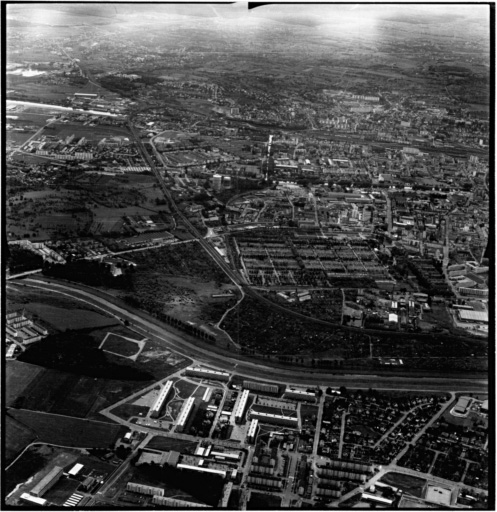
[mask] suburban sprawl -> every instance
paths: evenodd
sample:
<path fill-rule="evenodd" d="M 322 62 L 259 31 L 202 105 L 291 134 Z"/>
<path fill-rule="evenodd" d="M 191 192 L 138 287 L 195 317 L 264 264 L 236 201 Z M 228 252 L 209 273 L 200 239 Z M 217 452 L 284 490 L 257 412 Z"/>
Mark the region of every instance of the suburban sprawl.
<path fill-rule="evenodd" d="M 4 221 L 5 300 L 4 331 L 4 507 L 149 508 L 225 508 L 233 510 L 385 508 L 492 509 L 495 485 L 492 464 L 493 406 L 488 384 L 493 318 L 492 203 L 492 139 L 490 7 L 484 4 L 432 5 L 320 4 L 300 12 L 296 5 L 198 4 L 21 4 L 2 3 L 6 27 Z"/>

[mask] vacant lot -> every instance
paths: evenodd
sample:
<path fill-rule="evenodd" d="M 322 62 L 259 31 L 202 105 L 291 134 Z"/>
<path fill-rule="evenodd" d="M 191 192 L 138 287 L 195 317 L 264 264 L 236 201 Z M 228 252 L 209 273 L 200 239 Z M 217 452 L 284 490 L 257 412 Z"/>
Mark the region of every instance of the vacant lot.
<path fill-rule="evenodd" d="M 171 438 L 164 436 L 154 436 L 151 440 L 147 445 L 147 448 L 166 451 L 178 451 L 182 453 L 193 453 L 198 443 L 197 441 L 189 441 L 178 439 Z"/>
<path fill-rule="evenodd" d="M 9 413 L 12 417 L 30 428 L 39 436 L 39 440 L 43 442 L 72 447 L 93 448 L 107 448 L 113 445 L 115 441 L 127 431 L 127 427 L 100 422 L 50 414 L 33 411 L 11 409 Z"/>

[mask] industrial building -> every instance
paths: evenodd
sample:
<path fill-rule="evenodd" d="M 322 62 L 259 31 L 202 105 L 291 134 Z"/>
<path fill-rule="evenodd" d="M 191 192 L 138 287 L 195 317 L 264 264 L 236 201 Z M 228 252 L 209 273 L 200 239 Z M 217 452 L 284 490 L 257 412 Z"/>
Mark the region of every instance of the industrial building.
<path fill-rule="evenodd" d="M 315 392 L 310 392 L 293 388 L 288 388 L 285 392 L 284 397 L 296 400 L 301 400 L 315 402 L 316 397 Z"/>
<path fill-rule="evenodd" d="M 177 425 L 176 430 L 178 432 L 182 432 L 185 427 L 189 417 L 194 407 L 194 403 L 195 401 L 194 397 L 190 397 L 184 404 L 182 408 L 178 417 Z"/>
<path fill-rule="evenodd" d="M 168 381 L 164 387 L 160 392 L 159 395 L 150 410 L 150 415 L 153 419 L 159 417 L 161 410 L 166 399 L 173 384 L 173 381 Z"/>
<path fill-rule="evenodd" d="M 213 457 L 217 459 L 227 459 L 231 461 L 236 462 L 240 459 L 240 453 L 239 453 L 213 451 L 209 454 Z"/>
<path fill-rule="evenodd" d="M 164 489 L 156 487 L 150 486 L 145 485 L 132 482 L 128 482 L 126 486 L 126 490 L 147 495 L 158 496 L 164 496 Z"/>
<path fill-rule="evenodd" d="M 188 367 L 185 372 L 187 376 L 190 376 L 199 378 L 203 378 L 221 381 L 228 381 L 230 377 L 230 373 L 206 369 L 207 368 L 202 368 Z"/>
<path fill-rule="evenodd" d="M 463 322 L 478 322 L 488 324 L 488 311 L 476 311 L 460 309 L 457 312 L 458 319 Z"/>
<path fill-rule="evenodd" d="M 258 430 L 258 420 L 256 419 L 252 419 L 247 433 L 247 439 L 246 437 L 247 442 L 252 444 L 255 443 L 256 438 Z"/>
<path fill-rule="evenodd" d="M 256 419 L 261 422 L 275 424 L 289 427 L 294 428 L 298 428 L 298 418 L 289 416 L 280 415 L 256 411 L 252 410 L 250 414 L 251 419 Z"/>
<path fill-rule="evenodd" d="M 363 493 L 362 495 L 362 499 L 368 501 L 385 505 L 392 505 L 393 501 L 392 499 L 385 498 L 381 496 L 377 496 L 373 494 L 367 493 Z"/>
<path fill-rule="evenodd" d="M 245 389 L 242 393 L 235 411 L 235 422 L 237 423 L 241 423 L 243 419 L 250 391 Z"/>
<path fill-rule="evenodd" d="M 48 504 L 47 500 L 45 499 L 33 496 L 28 493 L 22 493 L 20 497 L 21 500 L 29 505 L 34 506 L 32 505 L 39 506 L 47 506 Z"/>
<path fill-rule="evenodd" d="M 81 464 L 78 463 L 74 465 L 68 473 L 68 475 L 75 476 L 79 473 L 84 466 Z"/>
<path fill-rule="evenodd" d="M 279 393 L 279 386 L 255 381 L 247 381 L 243 380 L 243 388 L 246 389 L 263 392 L 277 394 Z"/>
<path fill-rule="evenodd" d="M 36 497 L 40 497 L 52 487 L 57 483 L 64 473 L 63 468 L 56 466 L 44 477 L 43 477 L 41 481 L 31 490 L 31 494 Z"/>
<path fill-rule="evenodd" d="M 167 466 L 176 467 L 180 457 L 180 453 L 176 451 L 164 451 L 147 448 L 143 449 L 139 458 L 136 464 L 138 466 L 142 464 L 156 464 L 160 466 Z"/>

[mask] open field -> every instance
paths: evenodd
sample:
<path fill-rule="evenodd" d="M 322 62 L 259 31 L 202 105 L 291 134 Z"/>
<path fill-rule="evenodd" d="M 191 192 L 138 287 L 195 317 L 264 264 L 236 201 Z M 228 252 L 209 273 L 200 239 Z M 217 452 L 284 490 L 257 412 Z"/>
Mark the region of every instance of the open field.
<path fill-rule="evenodd" d="M 7 367 L 7 406 L 83 418 L 98 419 L 106 422 L 110 421 L 99 414 L 100 410 L 130 395 L 146 385 L 143 381 L 104 379 L 98 379 L 88 376 L 75 374 L 41 367 L 19 361 L 9 361 Z"/>
<path fill-rule="evenodd" d="M 37 435 L 34 431 L 7 414 L 5 417 L 5 445 L 4 460 L 7 465 L 11 463 L 28 444 L 36 440 Z"/>
<path fill-rule="evenodd" d="M 118 437 L 124 434 L 127 429 L 123 426 L 93 421 L 93 420 L 73 418 L 70 417 L 25 410 L 18 410 L 10 409 L 9 414 L 15 419 L 23 423 L 35 432 L 39 437 L 39 441 L 66 446 L 90 448 L 107 448 L 115 443 Z"/>
<path fill-rule="evenodd" d="M 40 373 L 44 371 L 43 368 L 35 365 L 30 365 L 14 360 L 7 360 L 5 364 L 5 405 L 10 406 L 15 399 L 23 393 L 23 392 L 29 385 Z"/>
<path fill-rule="evenodd" d="M 61 308 L 37 302 L 26 304 L 26 309 L 54 327 L 60 330 L 72 329 L 73 330 L 94 327 L 113 326 L 119 323 L 115 318 L 106 317 L 99 313 L 78 308 L 72 309 Z"/>
<path fill-rule="evenodd" d="M 91 126 L 79 124 L 65 123 L 53 123 L 50 130 L 44 130 L 43 134 L 56 136 L 60 138 L 65 138 L 74 134 L 77 137 L 84 137 L 87 141 L 95 144 L 104 138 L 109 138 L 120 135 L 127 137 L 131 137 L 129 131 L 125 128 L 110 126 Z"/>

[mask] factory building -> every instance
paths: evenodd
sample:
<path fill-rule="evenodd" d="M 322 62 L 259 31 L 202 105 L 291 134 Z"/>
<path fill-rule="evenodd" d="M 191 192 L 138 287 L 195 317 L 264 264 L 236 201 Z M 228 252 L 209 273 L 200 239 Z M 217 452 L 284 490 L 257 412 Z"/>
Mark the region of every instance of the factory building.
<path fill-rule="evenodd" d="M 247 438 L 246 438 L 248 443 L 254 444 L 255 442 L 258 430 L 258 420 L 256 419 L 252 419 L 247 433 Z"/>
<path fill-rule="evenodd" d="M 209 379 L 221 381 L 228 381 L 230 377 L 230 373 L 206 369 L 207 368 L 202 368 L 188 367 L 185 372 L 187 376 L 191 376 L 193 377 Z"/>
<path fill-rule="evenodd" d="M 259 391 L 268 393 L 279 394 L 279 386 L 255 381 L 247 381 L 243 380 L 243 388 L 255 391 Z"/>
<path fill-rule="evenodd" d="M 176 432 L 182 432 L 185 427 L 189 417 L 194 407 L 194 403 L 195 401 L 194 397 L 190 397 L 184 404 L 182 408 L 178 417 Z"/>
<path fill-rule="evenodd" d="M 462 309 L 457 311 L 457 315 L 460 321 L 465 322 L 479 322 L 488 324 L 488 311 L 480 311 L 462 310 Z"/>
<path fill-rule="evenodd" d="M 31 490 L 31 494 L 36 497 L 40 497 L 52 487 L 56 484 L 63 474 L 64 472 L 62 467 L 56 466 Z"/>
<path fill-rule="evenodd" d="M 159 417 L 161 410 L 166 399 L 171 389 L 173 382 L 168 380 L 164 388 L 160 392 L 157 398 L 150 411 L 150 415 L 153 419 Z"/>
<path fill-rule="evenodd" d="M 296 428 L 298 427 L 298 418 L 296 417 L 287 416 L 268 413 L 255 411 L 252 410 L 250 414 L 251 414 L 251 419 L 256 419 L 261 422 Z"/>
<path fill-rule="evenodd" d="M 248 390 L 244 390 L 241 396 L 235 411 L 235 422 L 237 423 L 241 423 L 244 417 L 244 415 L 250 391 Z"/>

